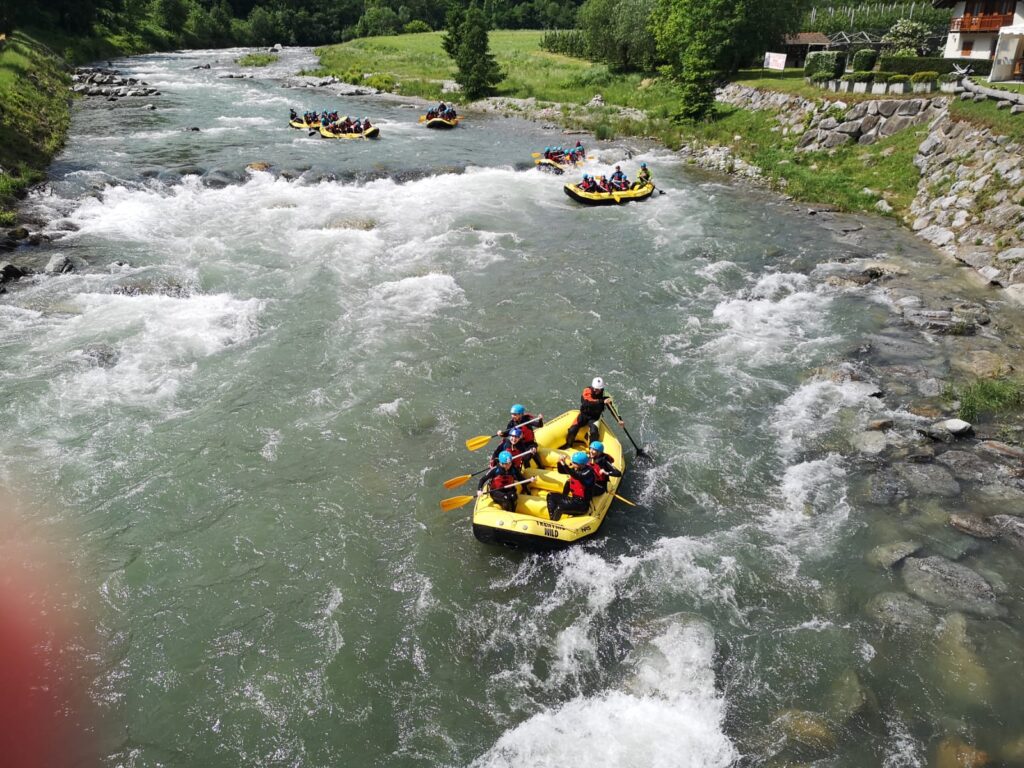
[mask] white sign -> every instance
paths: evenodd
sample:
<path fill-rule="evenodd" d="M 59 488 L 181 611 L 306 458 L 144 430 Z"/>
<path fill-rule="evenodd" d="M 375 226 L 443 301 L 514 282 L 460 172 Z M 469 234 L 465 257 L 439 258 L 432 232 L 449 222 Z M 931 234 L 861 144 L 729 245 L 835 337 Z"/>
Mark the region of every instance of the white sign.
<path fill-rule="evenodd" d="M 764 57 L 763 68 L 773 70 L 778 70 L 780 71 L 785 69 L 787 55 L 783 53 L 778 53 L 766 52 Z"/>

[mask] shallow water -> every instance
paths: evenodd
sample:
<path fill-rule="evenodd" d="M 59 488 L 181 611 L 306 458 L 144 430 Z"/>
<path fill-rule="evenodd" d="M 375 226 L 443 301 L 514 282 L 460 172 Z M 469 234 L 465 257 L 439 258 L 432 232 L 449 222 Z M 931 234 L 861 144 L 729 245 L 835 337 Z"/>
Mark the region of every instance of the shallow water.
<path fill-rule="evenodd" d="M 955 736 L 995 752 L 1021 734 L 1019 563 L 1010 552 L 979 545 L 965 557 L 1005 583 L 1005 620 L 966 620 L 980 674 L 934 612 L 936 629 L 910 639 L 886 635 L 864 612 L 872 595 L 903 589 L 900 577 L 864 562 L 873 545 L 915 536 L 942 555 L 962 546 L 944 520 L 964 499 L 913 498 L 899 511 L 866 503 L 869 464 L 850 458 L 849 436 L 889 411 L 870 383 L 811 376 L 811 370 L 847 359 L 869 339 L 889 364 L 902 352 L 941 371 L 943 354 L 893 322 L 884 292 L 831 288 L 818 264 L 877 255 L 924 263 L 928 279 L 970 294 L 953 270 L 907 234 L 876 221 L 852 238 L 769 198 L 693 173 L 663 150 L 633 156 L 608 144 L 594 169 L 647 160 L 666 194 L 617 209 L 584 209 L 564 197 L 559 180 L 531 169 L 530 152 L 566 138 L 515 118 L 470 116 L 455 132 L 427 131 L 402 101 L 282 88 L 278 78 L 313 63 L 309 51 L 292 51 L 251 79 L 224 79 L 238 50 L 144 56 L 114 63 L 164 92 L 148 101 L 79 101 L 69 146 L 51 169 L 51 186 L 29 202 L 61 237 L 37 253 L 41 261 L 62 252 L 89 265 L 69 275 L 35 277 L 0 299 L 4 484 L 35 502 L 38 536 L 68 557 L 80 583 L 65 601 L 90 607 L 97 632 L 82 629 L 80 653 L 99 667 L 88 693 L 99 714 L 105 765 L 482 766 L 718 766 L 823 759 L 834 766 L 929 765 L 937 742 Z M 538 556 L 483 546 L 472 537 L 467 510 L 440 513 L 441 481 L 482 464 L 461 442 L 502 424 L 512 401 L 552 416 L 574 406 L 581 386 L 603 374 L 634 437 L 651 446 L 654 462 L 631 466 L 621 492 L 641 507 L 614 506 L 599 537 L 559 555 Z M 382 129 L 380 141 L 325 141 L 286 127 L 289 106 L 368 114 Z M 793 708 L 824 714 L 836 738 L 833 749 L 786 746 L 773 722 Z M 836 702 L 855 673 L 865 704 L 848 720 Z M 270 173 L 246 171 L 254 160 L 272 163 Z"/>

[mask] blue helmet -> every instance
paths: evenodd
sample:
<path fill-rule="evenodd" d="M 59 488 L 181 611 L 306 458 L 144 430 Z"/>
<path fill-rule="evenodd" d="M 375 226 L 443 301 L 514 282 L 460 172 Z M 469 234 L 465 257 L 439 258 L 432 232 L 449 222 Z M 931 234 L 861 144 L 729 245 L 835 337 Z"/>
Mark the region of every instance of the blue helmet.
<path fill-rule="evenodd" d="M 647 166 L 646 162 L 642 162 L 640 165 L 641 168 L 647 168 Z"/>
<path fill-rule="evenodd" d="M 548 146 L 544 148 L 546 152 L 550 152 L 552 148 L 549 146 Z"/>
<path fill-rule="evenodd" d="M 584 465 L 588 462 L 588 458 L 587 454 L 582 451 L 576 451 L 572 456 L 572 463 L 579 465 Z"/>
<path fill-rule="evenodd" d="M 503 451 L 498 454 L 498 462 L 501 464 L 507 464 L 512 462 L 512 454 L 507 451 Z"/>
<path fill-rule="evenodd" d="M 600 441 L 594 441 L 590 443 L 590 449 L 600 452 L 604 452 L 604 444 Z"/>
<path fill-rule="evenodd" d="M 509 438 L 521 438 L 522 434 L 522 430 L 516 427 L 511 428 L 508 433 Z"/>
<path fill-rule="evenodd" d="M 510 413 L 513 415 L 524 415 L 526 411 L 525 407 L 520 404 L 515 404 L 511 406 Z"/>

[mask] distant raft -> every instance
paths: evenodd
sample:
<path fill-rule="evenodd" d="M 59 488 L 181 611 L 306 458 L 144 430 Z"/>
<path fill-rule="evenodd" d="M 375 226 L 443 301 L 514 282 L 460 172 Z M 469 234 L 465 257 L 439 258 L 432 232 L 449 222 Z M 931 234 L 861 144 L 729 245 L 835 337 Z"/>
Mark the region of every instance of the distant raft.
<path fill-rule="evenodd" d="M 570 458 L 573 449 L 561 450 L 554 447 L 562 444 L 569 427 L 575 420 L 579 412 L 572 409 L 534 431 L 544 469 L 523 467 L 523 475 L 536 478 L 528 493 L 519 493 L 515 512 L 507 512 L 493 501 L 488 492 L 476 499 L 472 521 L 474 536 L 482 542 L 531 549 L 559 549 L 592 536 L 600 528 L 622 480 L 622 477 L 608 477 L 607 492 L 593 498 L 587 513 L 575 515 L 563 514 L 558 521 L 551 521 L 547 508 L 546 493 L 550 491 L 560 492 L 569 477 L 554 470 L 559 458 Z M 617 469 L 625 473 L 622 445 L 602 420 L 599 425 L 599 439 L 605 444 L 604 452 L 611 456 Z M 587 445 L 579 442 L 576 451 Z"/>
<path fill-rule="evenodd" d="M 312 130 L 319 128 L 319 124 L 309 124 L 304 121 L 296 120 L 290 120 L 289 123 L 290 127 L 297 129 L 301 129 Z"/>
<path fill-rule="evenodd" d="M 622 191 L 604 192 L 585 192 L 573 184 L 564 184 L 564 190 L 566 195 L 580 203 L 593 206 L 598 205 L 614 205 L 632 201 L 644 200 L 650 197 L 655 189 L 653 183 L 649 183 Z"/>
<path fill-rule="evenodd" d="M 457 127 L 461 118 L 462 117 L 457 117 L 450 119 L 435 117 L 424 121 L 427 128 L 438 129 L 448 129 Z"/>
<path fill-rule="evenodd" d="M 370 139 L 379 137 L 379 127 L 375 125 L 360 133 L 335 133 L 322 126 L 318 126 L 319 132 L 322 137 L 330 139 Z"/>

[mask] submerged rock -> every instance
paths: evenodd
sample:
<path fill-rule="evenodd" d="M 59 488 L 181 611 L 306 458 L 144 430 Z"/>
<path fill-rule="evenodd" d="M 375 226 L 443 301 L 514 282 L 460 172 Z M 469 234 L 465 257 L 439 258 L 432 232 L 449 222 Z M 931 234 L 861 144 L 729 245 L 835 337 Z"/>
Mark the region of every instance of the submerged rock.
<path fill-rule="evenodd" d="M 957 480 L 982 481 L 994 479 L 995 475 L 1004 473 L 1000 467 L 994 466 L 968 451 L 950 450 L 940 455 L 936 461 L 948 468 Z"/>
<path fill-rule="evenodd" d="M 945 740 L 938 745 L 934 764 L 936 768 L 982 768 L 989 763 L 989 755 L 985 752 L 974 747 L 956 738 L 950 738 Z"/>
<path fill-rule="evenodd" d="M 936 668 L 945 689 L 953 698 L 978 704 L 985 704 L 991 701 L 991 679 L 986 669 L 975 652 L 967 633 L 967 620 L 961 613 L 952 613 L 945 618 L 940 627 L 936 649 Z"/>
<path fill-rule="evenodd" d="M 902 541 L 876 547 L 868 552 L 865 559 L 869 564 L 886 568 L 891 568 L 906 558 L 921 550 L 921 544 L 916 541 Z"/>
<path fill-rule="evenodd" d="M 903 568 L 903 578 L 909 592 L 917 597 L 936 606 L 988 617 L 997 617 L 1005 614 L 1005 609 L 998 604 L 994 590 L 984 578 L 969 568 L 941 557 L 934 556 L 925 558 L 906 558 Z"/>
<path fill-rule="evenodd" d="M 953 528 L 976 538 L 989 539 L 996 539 L 999 535 L 999 531 L 997 526 L 983 518 L 979 516 L 967 514 L 951 514 L 949 518 L 949 523 Z"/>
<path fill-rule="evenodd" d="M 805 710 L 793 709 L 787 709 L 778 714 L 774 724 L 788 741 L 817 752 L 828 752 L 834 749 L 836 745 L 836 738 L 828 724 L 822 716 Z"/>
<path fill-rule="evenodd" d="M 46 274 L 54 275 L 68 273 L 75 270 L 75 265 L 70 257 L 64 254 L 57 254 L 53 255 L 49 260 L 44 270 Z"/>
<path fill-rule="evenodd" d="M 874 504 L 885 506 L 892 504 L 908 495 L 908 486 L 893 470 L 883 470 L 872 475 L 870 483 L 869 501 Z"/>
<path fill-rule="evenodd" d="M 906 634 L 931 631 L 935 625 L 935 619 L 927 606 L 901 592 L 890 592 L 877 594 L 869 600 L 865 607 L 865 613 L 884 629 L 897 634 Z"/>
<path fill-rule="evenodd" d="M 855 670 L 849 668 L 839 676 L 832 684 L 827 699 L 827 708 L 829 716 L 834 722 L 843 723 L 866 709 L 871 699 L 869 691 L 865 688 Z"/>
<path fill-rule="evenodd" d="M 960 493 L 960 486 L 949 471 L 943 467 L 933 464 L 902 464 L 895 467 L 898 474 L 912 492 L 919 495 L 934 495 L 948 497 L 955 496 Z"/>
<path fill-rule="evenodd" d="M 997 515 L 990 518 L 990 522 L 997 527 L 998 533 L 1000 538 L 1019 549 L 1024 549 L 1024 521 L 1019 517 L 1008 515 Z"/>

